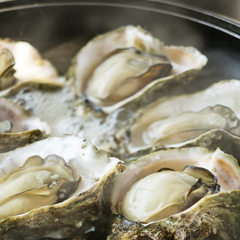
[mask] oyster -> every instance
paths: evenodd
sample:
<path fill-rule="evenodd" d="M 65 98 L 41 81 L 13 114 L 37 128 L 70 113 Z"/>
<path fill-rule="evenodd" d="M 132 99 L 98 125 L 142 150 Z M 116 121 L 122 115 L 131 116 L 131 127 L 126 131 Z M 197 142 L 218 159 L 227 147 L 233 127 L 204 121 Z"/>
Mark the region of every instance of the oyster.
<path fill-rule="evenodd" d="M 105 61 L 95 70 L 92 76 L 87 92 L 89 99 L 97 104 L 101 101 L 106 105 L 120 101 L 132 95 L 157 78 L 163 77 L 169 75 L 172 68 L 170 62 L 166 57 L 158 55 L 143 54 L 143 53 L 134 48 L 129 48 L 127 49 L 120 49 L 113 52 L 108 56 L 107 56 Z"/>
<path fill-rule="evenodd" d="M 203 133 L 213 129 L 223 129 L 236 134 L 236 135 L 240 135 L 240 127 L 239 120 L 231 109 L 228 108 L 221 105 L 214 105 L 216 106 L 206 108 L 199 112 L 184 112 L 178 115 L 173 115 L 166 119 L 157 121 L 149 125 L 145 131 L 143 131 L 143 139 L 147 145 L 161 144 L 170 145 L 176 143 L 181 143 L 194 138 L 198 136 Z"/>
<path fill-rule="evenodd" d="M 87 141 L 76 136 L 65 136 L 57 138 L 50 138 L 30 144 L 26 147 L 18 148 L 13 151 L 0 154 L 0 170 L 1 176 L 7 178 L 11 171 L 17 171 L 18 167 L 29 165 L 29 162 L 25 163 L 26 159 L 31 158 L 37 158 L 37 161 L 41 161 L 46 158 L 54 158 L 54 162 L 58 164 L 53 168 L 54 172 L 59 164 L 64 166 L 62 158 L 70 165 L 74 167 L 78 175 L 81 176 L 81 180 L 76 189 L 68 198 L 61 202 L 55 204 L 49 203 L 41 207 L 39 206 L 20 215 L 6 216 L 0 221 L 0 235 L 1 239 L 12 239 L 28 237 L 37 238 L 42 237 L 48 234 L 58 231 L 61 237 L 66 237 L 77 231 L 81 232 L 81 226 L 84 226 L 86 222 L 96 220 L 102 217 L 102 197 L 104 188 L 110 183 L 112 178 L 116 172 L 121 171 L 125 168 L 123 162 L 117 159 L 109 157 L 104 151 L 98 149 Z M 63 183 L 63 189 L 58 190 L 59 198 L 64 194 L 68 183 Z M 47 193 L 40 188 L 31 191 L 34 193 L 45 194 Z M 35 201 L 35 194 L 33 194 L 31 201 Z M 56 174 L 53 174 L 53 178 L 57 178 Z M 76 177 L 70 177 L 71 181 Z M 28 194 L 22 193 L 25 197 Z M 56 198 L 54 192 L 53 197 Z"/>
<path fill-rule="evenodd" d="M 0 90 L 3 90 L 9 87 L 14 84 L 16 79 L 15 79 L 14 75 L 15 71 L 13 68 L 14 64 L 15 66 L 15 61 L 13 56 L 11 52 L 9 50 L 5 49 L 3 49 L 0 55 Z"/>
<path fill-rule="evenodd" d="M 166 168 L 160 170 L 156 173 L 151 174 L 134 183 L 125 195 L 121 204 L 119 202 L 119 211 L 131 221 L 150 222 L 156 221 L 182 211 L 188 208 L 205 196 L 219 191 L 220 187 L 217 183 L 216 177 L 209 171 L 205 169 L 188 165 L 181 172 Z M 159 191 L 155 191 L 160 187 L 161 185 Z"/>
<path fill-rule="evenodd" d="M 67 199 L 76 189 L 80 180 L 80 177 L 72 166 L 68 165 L 62 158 L 56 155 L 50 155 L 43 159 L 40 156 L 36 155 L 28 158 L 22 167 L 17 168 L 0 178 L 0 187 L 1 191 L 0 206 L 0 217 L 3 218 L 20 214 L 25 213 L 35 208 L 53 204 Z"/>
<path fill-rule="evenodd" d="M 51 132 L 49 125 L 45 122 L 36 117 L 32 116 L 31 113 L 25 110 L 10 100 L 4 98 L 0 98 L 0 152 L 4 152 L 15 149 L 15 148 L 23 146 L 34 141 L 40 140 L 46 138 Z"/>
<path fill-rule="evenodd" d="M 15 102 L 31 112 L 32 115 L 40 117 L 41 119 L 49 124 L 51 131 L 51 137 L 60 136 L 65 134 L 78 135 L 83 138 L 90 139 L 91 136 L 91 142 L 95 144 L 101 135 L 92 134 L 101 131 L 106 134 L 106 128 L 101 129 L 101 123 L 105 120 L 105 116 L 102 112 L 92 108 L 83 103 L 82 101 L 76 100 L 67 83 L 64 87 L 55 87 L 50 84 L 44 85 L 37 83 L 27 82 L 12 90 L 7 95 L 3 96 Z M 93 136 L 97 139 L 94 143 Z"/>
<path fill-rule="evenodd" d="M 55 85 L 60 86 L 64 83 L 64 77 L 59 77 L 57 71 L 49 61 L 42 58 L 39 52 L 32 46 L 29 43 L 21 41 L 17 42 L 6 39 L 0 39 L 0 51 L 1 55 L 0 59 L 0 73 L 1 80 L 0 91 L 0 95 L 4 95 L 8 93 L 11 89 L 19 85 L 24 82 L 29 81 L 33 81 L 42 82 L 43 84 L 50 83 Z M 8 78 L 2 76 L 1 72 L 3 72 L 6 74 L 6 70 L 8 73 Z M 14 72 L 14 79 L 12 76 Z M 3 71 L 1 69 L 6 69 Z"/>
<path fill-rule="evenodd" d="M 138 218 L 134 221 L 123 215 L 115 216 L 112 227 L 112 232 L 107 239 L 203 239 L 210 236 L 217 235 L 219 239 L 237 239 L 239 232 L 238 226 L 240 207 L 238 199 L 240 196 L 240 168 L 236 159 L 232 156 L 223 152 L 219 149 L 213 151 L 206 148 L 198 147 L 189 147 L 191 148 L 171 149 L 158 151 L 133 161 L 127 166 L 126 170 L 115 178 L 114 188 L 111 197 L 111 209 L 114 214 L 131 212 L 138 208 L 138 213 L 142 218 Z M 152 189 L 155 181 L 153 179 L 156 175 L 158 170 L 162 168 L 170 168 L 176 171 L 181 171 L 188 164 L 195 166 L 187 171 L 180 178 L 198 190 L 198 189 L 195 184 L 199 183 L 200 178 L 209 184 L 208 186 L 216 186 L 206 191 L 203 195 L 200 192 L 200 198 L 187 208 L 178 205 L 184 199 L 180 193 L 176 198 L 174 193 L 183 191 L 188 194 L 189 188 L 184 189 L 186 185 L 179 184 L 179 179 L 177 190 L 169 191 L 167 195 L 161 193 L 172 187 L 170 183 L 177 184 L 172 175 L 168 176 L 170 181 L 161 177 L 159 182 L 155 185 L 157 189 Z M 158 205 L 170 203 L 177 201 L 177 206 L 170 208 L 171 211 L 165 211 L 163 215 L 157 213 L 163 213 L 161 208 L 159 212 Z M 132 195 L 124 200 L 124 197 L 133 183 L 140 184 L 141 191 L 132 188 Z M 152 210 L 154 213 L 154 218 L 143 217 L 151 214 Z M 146 186 L 148 194 L 141 192 Z M 220 191 L 218 194 L 219 187 L 217 187 L 215 177 L 220 187 Z M 162 191 L 161 184 L 162 180 L 165 185 Z M 204 168 L 203 172 L 197 170 Z M 189 175 L 195 177 L 194 181 Z M 121 209 L 124 204 L 126 209 Z M 152 195 L 160 197 L 157 199 Z M 126 200 L 128 203 L 121 203 Z M 197 171 L 192 171 L 195 167 Z M 143 194 L 141 197 L 137 194 Z M 176 212 L 170 212 L 174 209 Z"/>
<path fill-rule="evenodd" d="M 165 84 L 170 81 L 176 85 L 185 81 L 192 79 L 207 62 L 207 58 L 198 51 L 192 47 L 187 47 L 165 46 L 162 42 L 155 38 L 148 32 L 140 27 L 126 26 L 99 36 L 90 41 L 86 46 L 82 48 L 76 57 L 74 65 L 69 69 L 69 79 L 74 78 L 74 89 L 77 95 L 84 96 L 102 109 L 105 113 L 110 113 L 121 107 L 125 107 L 137 109 L 139 104 L 146 105 L 160 97 L 158 91 Z"/>
<path fill-rule="evenodd" d="M 176 96 L 168 96 L 161 98 L 147 108 L 140 108 L 125 127 L 117 131 L 114 136 L 116 140 L 114 143 L 110 141 L 101 147 L 107 151 L 116 151 L 116 149 L 124 153 L 131 153 L 160 144 L 167 147 L 180 146 L 202 134 L 212 129 L 222 129 L 239 136 L 239 121 L 240 115 L 239 96 L 240 80 L 225 80 L 214 84 L 205 90 L 195 93 Z"/>

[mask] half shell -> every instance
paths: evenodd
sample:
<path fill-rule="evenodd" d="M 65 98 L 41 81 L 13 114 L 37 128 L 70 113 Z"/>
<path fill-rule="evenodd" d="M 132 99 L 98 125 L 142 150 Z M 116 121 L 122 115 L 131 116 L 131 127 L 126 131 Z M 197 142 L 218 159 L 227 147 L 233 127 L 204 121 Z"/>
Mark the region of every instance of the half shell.
<path fill-rule="evenodd" d="M 0 154 L 0 172 L 2 176 L 23 165 L 26 159 L 32 156 L 37 155 L 44 159 L 51 154 L 55 154 L 64 159 L 69 164 L 73 166 L 81 177 L 81 181 L 77 188 L 69 198 L 62 202 L 33 209 L 23 214 L 4 218 L 0 222 L 0 233 L 1 239 L 14 239 L 24 237 L 30 237 L 37 238 L 58 231 L 61 236 L 71 235 L 74 232 L 81 231 L 81 226 L 83 226 L 88 222 L 94 221 L 102 217 L 102 200 L 104 188 L 110 183 L 112 178 L 116 172 L 121 171 L 125 168 L 123 162 L 117 159 L 109 157 L 104 151 L 98 149 L 90 143 L 82 139 L 75 136 L 66 136 L 58 138 L 49 138 L 9 152 Z"/>
<path fill-rule="evenodd" d="M 118 143 L 118 147 L 122 152 L 131 153 L 160 144 L 166 147 L 174 147 L 183 145 L 205 132 L 214 129 L 222 129 L 239 136 L 239 121 L 240 113 L 239 98 L 240 80 L 225 80 L 214 84 L 208 88 L 199 92 L 191 94 L 185 94 L 177 96 L 168 96 L 161 98 L 147 108 L 139 108 L 132 118 L 129 124 L 124 128 L 116 132 L 115 135 L 116 142 L 107 144 L 102 147 L 106 150 L 111 148 L 114 149 L 114 144 Z M 159 128 L 154 127 L 159 126 Z"/>
<path fill-rule="evenodd" d="M 32 142 L 43 139 L 50 135 L 51 131 L 49 126 L 46 122 L 42 121 L 38 118 L 31 115 L 30 111 L 27 111 L 10 100 L 4 98 L 0 98 L 0 152 L 4 152 L 12 150 L 18 147 L 21 147 Z"/>
<path fill-rule="evenodd" d="M 14 75 L 15 79 L 8 81 L 8 84 L 4 84 L 4 87 L 0 87 L 0 94 L 1 96 L 6 94 L 12 89 L 24 82 L 29 81 L 35 81 L 45 83 L 51 83 L 60 86 L 64 83 L 64 78 L 60 77 L 59 76 L 54 66 L 47 60 L 42 58 L 39 52 L 33 46 L 26 42 L 20 41 L 13 41 L 9 39 L 0 39 L 0 53 L 7 51 L 11 53 L 12 57 L 7 59 L 8 64 L 5 63 L 4 65 L 8 65 L 9 67 L 14 68 L 15 71 Z M 3 58 L 0 58 L 0 61 L 3 61 Z M 0 67 L 1 65 L 4 63 L 0 63 Z"/>
<path fill-rule="evenodd" d="M 132 184 L 138 180 L 150 174 L 157 172 L 159 168 L 171 168 L 175 170 L 182 170 L 188 163 L 197 167 L 202 167 L 210 171 L 217 177 L 220 188 L 220 193 L 205 196 L 198 201 L 189 208 L 179 213 L 168 216 L 161 220 L 157 220 L 146 223 L 134 222 L 121 215 L 115 216 L 112 227 L 112 233 L 107 239 L 204 239 L 207 237 L 216 235 L 218 239 L 236 239 L 239 233 L 239 229 L 238 225 L 240 208 L 239 202 L 240 192 L 240 168 L 236 159 L 230 155 L 223 152 L 219 149 L 213 151 L 206 148 L 196 147 L 191 148 L 171 149 L 158 151 L 133 161 L 130 164 L 123 173 L 116 177 L 111 200 L 112 213 L 119 214 L 118 206 L 124 195 Z M 161 191 L 161 184 L 155 191 Z M 147 209 L 153 205 L 144 207 Z"/>
<path fill-rule="evenodd" d="M 69 76 L 74 79 L 74 89 L 77 95 L 85 96 L 105 112 L 110 113 L 120 107 L 137 109 L 139 104 L 146 105 L 160 97 L 157 91 L 170 81 L 175 84 L 185 82 L 193 78 L 207 62 L 207 58 L 193 47 L 187 47 L 165 46 L 162 42 L 155 38 L 148 32 L 140 27 L 126 26 L 104 34 L 93 39 L 84 47 L 80 51 L 76 57 L 75 62 L 69 71 Z M 126 53 L 121 51 L 135 49 L 135 53 L 132 51 Z M 151 75 L 151 79 L 145 78 L 145 73 Z M 149 71 L 153 69 L 157 71 Z M 118 95 L 118 99 L 114 98 Z"/>

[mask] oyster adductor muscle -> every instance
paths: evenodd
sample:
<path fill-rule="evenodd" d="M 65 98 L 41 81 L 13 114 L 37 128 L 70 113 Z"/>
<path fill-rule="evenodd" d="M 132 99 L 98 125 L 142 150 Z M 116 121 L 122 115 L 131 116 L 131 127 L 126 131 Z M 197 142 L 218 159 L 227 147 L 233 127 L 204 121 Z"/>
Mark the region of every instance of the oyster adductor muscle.
<path fill-rule="evenodd" d="M 219 149 L 211 150 L 201 147 L 191 147 L 189 148 L 181 148 L 162 150 L 146 155 L 131 162 L 123 173 L 119 174 L 115 179 L 114 186 L 111 197 L 111 205 L 112 211 L 115 215 L 112 227 L 112 234 L 110 234 L 108 239 L 119 239 L 124 238 L 129 239 L 133 238 L 138 239 L 203 239 L 209 236 L 225 234 L 227 237 L 222 239 L 237 239 L 236 237 L 239 232 L 238 226 L 240 206 L 238 200 L 240 193 L 240 168 L 237 160 L 231 155 L 225 153 Z M 193 202 L 185 196 L 197 191 Z M 157 173 L 158 170 L 163 168 L 163 172 Z M 175 170 L 170 172 L 169 168 Z M 231 225 L 229 226 L 229 218 Z M 192 165 L 193 167 L 185 166 Z"/>

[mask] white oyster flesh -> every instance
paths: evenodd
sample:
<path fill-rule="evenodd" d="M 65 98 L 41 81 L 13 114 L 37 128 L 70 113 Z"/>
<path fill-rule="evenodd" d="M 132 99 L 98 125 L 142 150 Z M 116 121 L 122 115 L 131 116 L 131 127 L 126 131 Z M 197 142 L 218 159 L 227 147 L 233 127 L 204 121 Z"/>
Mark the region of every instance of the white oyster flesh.
<path fill-rule="evenodd" d="M 64 159 L 66 163 L 74 167 L 78 175 L 81 176 L 81 182 L 73 193 L 66 200 L 61 203 L 58 203 L 52 206 L 59 207 L 65 204 L 69 201 L 71 202 L 71 197 L 77 196 L 81 193 L 86 191 L 107 178 L 110 174 L 115 173 L 117 167 L 122 161 L 111 157 L 103 151 L 99 150 L 92 144 L 83 139 L 76 136 L 65 136 L 57 138 L 50 138 L 27 145 L 26 147 L 18 148 L 13 151 L 0 154 L 0 177 L 4 177 L 15 169 L 21 167 L 29 157 L 37 155 L 43 159 L 52 154 L 56 155 Z M 31 175 L 26 177 L 26 181 L 32 181 L 32 176 Z"/>
<path fill-rule="evenodd" d="M 240 116 L 240 100 L 239 98 L 240 80 L 225 80 L 214 84 L 205 90 L 193 94 L 183 95 L 172 97 L 165 97 L 159 100 L 146 109 L 138 120 L 130 127 L 131 140 L 128 146 L 128 151 L 133 152 L 148 147 L 158 140 L 156 129 L 152 127 L 158 125 L 162 125 L 159 129 L 159 135 L 160 143 L 172 146 L 180 146 L 183 142 L 194 138 L 193 136 L 188 139 L 188 135 L 187 131 L 179 132 L 181 127 L 186 130 L 188 129 L 197 130 L 194 125 L 199 125 L 201 131 L 195 131 L 196 136 L 202 133 L 203 128 L 210 129 L 223 129 L 239 136 L 239 123 L 238 123 Z M 207 108 L 214 110 L 200 123 L 198 112 L 202 115 L 201 111 L 207 113 Z M 231 127 L 225 123 L 228 118 L 233 124 Z M 180 137 L 179 142 L 173 138 L 170 139 L 171 135 L 174 137 L 178 136 L 178 133 Z M 154 136 L 150 136 L 155 131 Z M 191 121 L 186 120 L 189 117 Z M 167 139 L 166 143 L 163 142 Z"/>
<path fill-rule="evenodd" d="M 110 113 L 128 102 L 141 96 L 145 92 L 152 87 L 159 81 L 163 81 L 171 79 L 175 76 L 194 69 L 196 71 L 201 69 L 207 62 L 207 58 L 198 51 L 192 47 L 165 46 L 161 41 L 155 38 L 148 32 L 140 27 L 137 27 L 129 25 L 104 34 L 97 37 L 88 42 L 88 44 L 81 49 L 77 57 L 75 70 L 74 83 L 76 94 L 83 96 L 85 96 L 99 106 L 105 113 Z M 168 58 L 172 67 L 171 71 L 165 76 L 160 77 L 156 75 L 156 78 L 144 83 L 139 84 L 139 81 L 133 81 L 126 82 L 127 86 L 127 91 L 122 96 L 122 90 L 117 102 L 115 98 L 111 104 L 103 98 L 106 97 L 106 93 L 101 94 L 99 91 L 100 97 L 95 95 L 95 91 L 92 91 L 93 87 L 95 89 L 101 88 L 106 85 L 108 86 L 121 86 L 121 82 L 126 80 L 126 73 L 122 71 L 122 67 L 116 69 L 116 65 L 112 63 L 117 59 L 110 57 L 104 67 L 100 65 L 117 49 L 124 49 L 128 48 L 134 48 L 143 53 L 159 56 L 164 56 Z M 98 75 L 102 76 L 97 83 L 91 83 L 91 79 L 96 73 L 97 68 Z M 109 79 L 109 74 L 112 75 L 113 70 L 117 77 Z M 103 83 L 106 75 L 111 83 L 107 80 L 107 84 Z M 125 57 L 120 59 L 125 59 L 122 63 L 127 62 Z M 99 67 L 101 67 L 101 74 L 99 74 Z M 90 85 L 91 90 L 87 89 Z M 122 75 L 123 79 L 119 80 Z M 105 91 L 109 93 L 109 89 Z M 102 80 L 101 84 L 98 83 Z M 129 72 L 127 74 L 129 77 Z"/>
<path fill-rule="evenodd" d="M 184 112 L 180 114 L 173 116 L 163 120 L 156 121 L 149 125 L 145 131 L 143 131 L 143 138 L 146 144 L 153 145 L 157 143 L 161 143 L 165 145 L 180 143 L 193 139 L 201 134 L 213 129 L 223 129 L 238 135 L 240 134 L 240 127 L 239 120 L 231 109 L 220 105 L 217 105 L 213 107 L 209 107 L 199 112 Z"/>
<path fill-rule="evenodd" d="M 116 214 L 121 213 L 121 208 L 123 204 L 124 195 L 131 189 L 128 197 L 128 203 L 126 203 L 124 212 L 130 212 L 129 218 L 132 214 L 132 217 L 144 222 L 149 218 L 149 221 L 154 221 L 156 220 L 155 216 L 160 219 L 185 209 L 178 206 L 176 211 L 175 207 L 171 208 L 170 205 L 178 202 L 186 201 L 185 195 L 187 191 L 185 191 L 194 180 L 185 174 L 195 177 L 187 172 L 171 176 L 171 172 L 167 177 L 165 171 L 163 175 L 159 174 L 155 175 L 159 169 L 165 168 L 169 168 L 179 172 L 188 165 L 208 170 L 217 178 L 217 182 L 220 186 L 220 191 L 223 192 L 229 191 L 235 189 L 240 189 L 240 168 L 237 161 L 234 157 L 223 152 L 219 149 L 212 151 L 206 148 L 195 147 L 193 148 L 171 149 L 159 151 L 145 156 L 131 162 L 127 167 L 125 171 L 117 176 L 113 192 L 111 196 L 112 204 L 112 212 Z M 158 215 L 158 211 L 155 212 L 154 208 L 164 209 L 163 214 Z M 132 188 L 130 187 L 136 183 L 137 188 Z M 185 190 L 182 193 L 181 188 Z M 142 219 L 138 219 L 139 215 Z M 190 207 L 193 208 L 194 204 Z M 198 179 L 200 177 L 196 175 Z M 188 211 L 189 208 L 184 211 Z"/>
<path fill-rule="evenodd" d="M 45 122 L 34 116 L 31 116 L 30 112 L 27 111 L 15 103 L 8 99 L 2 98 L 0 98 L 0 121 L 2 124 L 2 132 L 9 132 L 14 133 L 22 132 L 31 130 L 35 129 L 39 129 L 41 131 L 45 132 L 46 135 L 49 135 L 51 132 L 49 125 Z M 4 131 L 4 127 L 9 130 L 5 131 Z M 11 126 L 10 128 L 9 126 L 9 122 Z"/>
<path fill-rule="evenodd" d="M 167 217 L 173 214 L 183 211 L 208 194 L 211 194 L 211 190 L 207 186 L 201 178 L 203 174 L 197 174 L 194 177 L 194 168 L 191 177 L 187 172 L 169 171 L 163 171 L 151 174 L 141 179 L 131 186 L 131 187 L 125 195 L 121 205 L 121 213 L 129 219 L 133 221 L 150 222 L 159 220 Z M 204 175 L 209 173 L 203 168 L 202 171 L 205 170 Z"/>
<path fill-rule="evenodd" d="M 47 205 L 54 204 L 65 199 L 77 188 L 80 178 L 76 173 L 72 166 L 66 164 L 66 162 L 60 157 L 56 155 L 49 155 L 46 159 L 42 159 L 40 156 L 36 155 L 28 158 L 22 167 L 16 168 L 7 174 L 0 178 L 0 190 L 1 194 L 0 201 L 0 217 L 12 216 L 21 214 L 33 209 Z"/>
<path fill-rule="evenodd" d="M 12 54 L 15 60 L 15 64 L 14 67 L 15 71 L 16 71 L 14 75 L 16 79 L 15 85 L 19 85 L 23 82 L 34 80 L 35 81 L 50 82 L 58 84 L 62 84 L 64 82 L 64 78 L 60 77 L 59 76 L 54 66 L 47 60 L 42 58 L 40 54 L 37 49 L 30 44 L 26 42 L 21 41 L 15 42 L 8 39 L 0 39 L 0 53 L 5 49 L 9 50 Z M 0 95 L 7 93 L 11 87 L 7 88 L 7 89 L 0 92 Z"/>
<path fill-rule="evenodd" d="M 87 92 L 90 100 L 94 101 L 98 104 L 97 99 L 108 101 L 113 103 L 124 99 L 130 96 L 161 75 L 164 76 L 170 72 L 171 68 L 169 61 L 165 58 L 157 55 L 143 54 L 132 47 L 128 49 L 120 49 L 111 54 L 94 72 L 90 81 L 89 86 Z"/>

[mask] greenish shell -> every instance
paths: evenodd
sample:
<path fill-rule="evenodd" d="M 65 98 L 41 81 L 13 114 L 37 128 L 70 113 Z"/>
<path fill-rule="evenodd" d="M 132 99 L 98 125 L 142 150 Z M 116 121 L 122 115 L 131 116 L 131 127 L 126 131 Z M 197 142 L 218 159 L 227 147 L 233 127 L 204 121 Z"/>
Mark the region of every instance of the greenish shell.
<path fill-rule="evenodd" d="M 0 133 L 0 153 L 12 150 L 18 147 L 24 146 L 35 141 L 41 140 L 49 136 L 51 131 L 49 125 L 45 122 L 36 117 L 32 116 L 32 114 L 11 100 L 0 97 L 0 121 L 5 122 L 3 121 L 8 121 L 9 125 L 8 129 L 4 130 L 4 127 Z"/>
<path fill-rule="evenodd" d="M 132 115 L 125 110 L 125 114 L 129 116 L 121 128 L 116 128 L 113 140 L 106 141 L 102 146 L 103 149 L 113 154 L 117 151 L 120 158 L 125 158 L 125 155 L 130 155 L 135 153 L 138 151 L 145 151 L 146 149 L 159 147 L 159 144 L 146 144 L 143 140 L 143 134 L 150 124 L 157 121 L 162 120 L 166 122 L 174 116 L 180 115 L 182 114 L 200 112 L 210 107 L 216 107 L 223 108 L 221 111 L 224 112 L 224 108 L 229 109 L 232 113 L 226 115 L 225 119 L 228 119 L 227 115 L 229 115 L 232 122 L 233 114 L 239 119 L 240 118 L 239 105 L 240 100 L 239 98 L 240 80 L 224 80 L 210 86 L 208 88 L 198 92 L 189 94 L 181 94 L 177 96 L 171 96 L 171 94 L 166 95 L 150 105 L 148 108 L 140 106 L 136 112 L 132 112 Z M 164 143 L 164 139 L 161 143 L 162 148 L 177 147 L 187 144 L 187 142 L 192 142 L 196 136 L 192 138 L 192 139 L 174 144 L 170 144 Z M 109 121 L 114 119 L 114 113 L 108 117 Z M 234 135 L 239 136 L 239 132 L 232 132 Z M 220 128 L 212 126 L 212 130 Z M 171 89 L 165 89 L 168 94 Z M 233 131 L 230 129 L 224 129 L 230 132 Z M 239 128 L 239 123 L 236 127 Z"/>
<path fill-rule="evenodd" d="M 13 151 L 0 154 L 1 171 L 10 171 L 11 169 L 4 170 L 8 160 L 14 161 L 14 166 L 22 165 L 26 158 L 33 155 L 38 155 L 42 157 L 46 155 L 53 154 L 63 157 L 65 161 L 74 166 L 77 172 L 82 178 L 82 180 L 75 192 L 66 200 L 60 203 L 55 204 L 34 209 L 24 214 L 3 218 L 0 222 L 0 239 L 12 239 L 28 237 L 39 238 L 58 231 L 69 235 L 77 231 L 80 235 L 84 233 L 86 222 L 91 222 L 102 218 L 102 203 L 104 189 L 110 184 L 114 175 L 118 172 L 123 171 L 125 167 L 123 162 L 117 159 L 109 157 L 104 151 L 98 149 L 93 145 L 85 140 L 75 136 L 64 136 L 59 138 L 51 138 L 33 143 L 25 147 L 17 149 Z"/>
<path fill-rule="evenodd" d="M 143 223 L 131 221 L 125 217 L 116 213 L 116 209 L 115 204 L 120 195 L 117 198 L 112 196 L 110 199 L 112 210 L 116 215 L 113 215 L 111 232 L 108 237 L 107 240 L 120 239 L 179 239 L 183 240 L 190 239 L 204 239 L 208 237 L 216 237 L 216 239 L 238 239 L 239 231 L 240 210 L 239 197 L 240 197 L 239 182 L 240 177 L 239 166 L 235 158 L 231 169 L 237 173 L 229 173 L 230 177 L 238 179 L 236 185 L 229 190 L 204 197 L 188 209 L 158 221 L 147 223 Z M 127 184 L 132 181 L 130 176 L 134 176 L 135 181 L 139 178 L 138 175 L 142 177 L 150 172 L 154 171 L 155 162 L 165 164 L 160 167 L 180 168 L 184 163 L 185 156 L 180 162 L 180 154 L 189 151 L 190 160 L 198 161 L 194 158 L 202 155 L 194 151 L 195 148 L 200 146 L 199 151 L 203 146 L 209 148 L 203 152 L 210 152 L 215 151 L 216 147 L 222 146 L 228 153 L 239 156 L 239 149 L 240 139 L 224 131 L 216 130 L 205 134 L 186 146 L 176 149 L 159 150 L 149 154 L 143 154 L 142 157 L 134 159 L 130 162 L 123 174 Z M 121 181 L 121 175 L 117 175 L 114 185 L 116 189 L 119 188 L 119 192 L 124 192 Z M 198 162 L 200 165 L 208 168 L 210 163 L 207 154 L 206 159 Z M 174 156 L 179 160 L 178 162 L 173 163 Z M 211 165 L 214 175 L 215 167 Z M 188 159 L 186 164 L 191 164 Z M 232 155 L 227 155 L 232 159 Z M 156 172 L 159 168 L 159 164 L 157 167 Z M 112 194 L 116 193 L 115 189 Z M 218 154 L 215 158 L 218 159 Z M 159 186 L 159 191 L 162 189 Z"/>
<path fill-rule="evenodd" d="M 201 201 L 195 208 L 193 212 L 181 213 L 171 216 L 164 220 L 147 224 L 143 224 L 136 222 L 132 222 L 121 216 L 115 216 L 113 222 L 112 229 L 112 233 L 108 236 L 107 240 L 127 239 L 125 240 L 135 239 L 148 240 L 152 239 L 167 240 L 173 239 L 180 240 L 193 239 L 198 240 L 208 239 L 220 239 L 218 240 L 238 239 L 240 232 L 239 228 L 240 214 L 240 202 L 239 204 L 240 193 L 239 189 L 224 193 L 220 193 L 208 199 L 204 199 L 207 201 Z"/>

